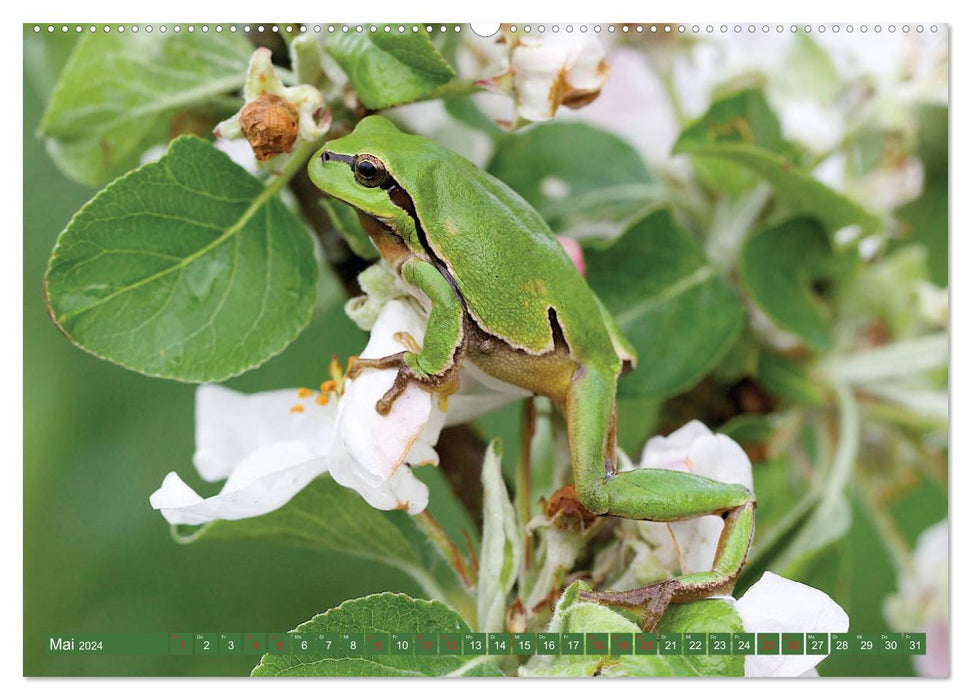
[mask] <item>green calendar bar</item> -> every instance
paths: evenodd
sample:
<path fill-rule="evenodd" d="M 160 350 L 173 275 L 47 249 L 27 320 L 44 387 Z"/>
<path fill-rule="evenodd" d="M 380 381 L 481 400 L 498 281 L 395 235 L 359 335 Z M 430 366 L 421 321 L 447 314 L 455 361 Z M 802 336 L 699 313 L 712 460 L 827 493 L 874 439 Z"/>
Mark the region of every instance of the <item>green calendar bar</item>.
<path fill-rule="evenodd" d="M 537 634 L 537 655 L 557 655 L 561 654 L 561 635 L 558 633 L 543 632 Z"/>
<path fill-rule="evenodd" d="M 682 655 L 684 647 L 683 633 L 662 632 L 658 634 L 659 655 Z"/>
<path fill-rule="evenodd" d="M 463 653 L 466 655 L 486 655 L 488 652 L 488 642 L 486 633 L 465 633 L 463 636 Z"/>
<path fill-rule="evenodd" d="M 390 635 L 387 633 L 366 633 L 364 643 L 364 656 L 378 656 L 390 654 Z"/>
<path fill-rule="evenodd" d="M 610 633 L 610 652 L 612 656 L 629 655 L 633 655 L 634 642 L 632 633 Z"/>
<path fill-rule="evenodd" d="M 439 652 L 443 655 L 461 655 L 463 650 L 463 642 L 462 635 L 457 633 L 443 633 L 439 635 Z"/>
<path fill-rule="evenodd" d="M 586 649 L 586 655 L 604 655 L 609 653 L 609 633 L 585 633 Z"/>
<path fill-rule="evenodd" d="M 512 635 L 508 633 L 488 633 L 488 655 L 508 655 L 512 654 Z"/>
<path fill-rule="evenodd" d="M 471 632 L 411 633 L 366 632 L 356 633 L 246 632 L 164 632 L 160 633 L 50 634 L 45 639 L 46 652 L 59 655 L 145 655 L 206 656 L 314 655 L 332 658 L 369 657 L 384 655 L 480 655 L 513 656 L 600 655 L 618 657 L 628 655 L 831 655 L 873 656 L 888 655 L 925 655 L 927 641 L 925 633 L 825 633 L 809 632 L 735 633 L 671 632 L 649 633 L 475 633 Z"/>
<path fill-rule="evenodd" d="M 638 633 L 634 635 L 634 643 L 635 655 L 658 655 L 658 633 Z"/>
<path fill-rule="evenodd" d="M 684 646 L 683 654 L 688 655 L 703 655 L 707 654 L 707 643 L 708 641 L 706 633 L 694 633 L 692 632 L 683 634 Z"/>
<path fill-rule="evenodd" d="M 562 633 L 560 639 L 561 653 L 564 655 L 581 655 L 585 654 L 585 639 L 583 633 Z"/>
<path fill-rule="evenodd" d="M 413 655 L 415 646 L 415 635 L 412 633 L 390 633 L 390 654 L 395 655 Z"/>
<path fill-rule="evenodd" d="M 926 633 L 903 633 L 904 654 L 912 655 L 926 655 Z"/>
<path fill-rule="evenodd" d="M 882 655 L 899 655 L 903 654 L 903 635 L 899 633 L 883 633 L 879 635 L 879 653 Z"/>
<path fill-rule="evenodd" d="M 46 637 L 45 649 L 49 654 L 66 655 L 165 655 L 170 654 L 170 634 L 164 633 L 119 633 L 97 634 L 85 633 L 51 634 Z"/>
<path fill-rule="evenodd" d="M 314 636 L 309 634 L 294 632 L 289 634 L 291 647 L 291 653 L 297 655 L 308 655 L 316 652 L 314 645 Z"/>
<path fill-rule="evenodd" d="M 805 636 L 805 653 L 812 655 L 828 655 L 830 652 L 830 635 L 827 633 L 807 633 Z"/>

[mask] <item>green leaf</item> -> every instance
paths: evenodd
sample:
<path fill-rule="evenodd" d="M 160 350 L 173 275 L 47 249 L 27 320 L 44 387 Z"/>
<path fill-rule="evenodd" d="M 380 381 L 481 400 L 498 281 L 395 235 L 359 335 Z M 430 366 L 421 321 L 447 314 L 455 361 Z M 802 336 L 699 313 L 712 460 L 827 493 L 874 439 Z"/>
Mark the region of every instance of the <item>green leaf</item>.
<path fill-rule="evenodd" d="M 100 357 L 148 375 L 190 381 L 218 381 L 253 368 L 284 349 L 308 323 L 314 306 L 318 268 L 310 235 L 299 219 L 274 195 L 287 179 L 283 175 L 266 186 L 204 140 L 187 136 L 175 140 L 160 161 L 146 165 L 109 185 L 77 213 L 57 241 L 45 281 L 51 316 L 63 333 L 80 347 Z"/>
<path fill-rule="evenodd" d="M 88 185 L 102 185 L 138 165 L 141 155 L 151 146 L 163 143 L 178 131 L 176 120 L 181 110 L 209 105 L 243 86 L 251 46 L 245 37 L 234 34 L 147 33 L 123 34 L 98 32 L 81 38 L 59 78 L 39 128 L 53 160 L 71 178 Z M 233 110 L 224 105 L 213 115 L 212 124 Z"/>
<path fill-rule="evenodd" d="M 734 143 L 748 144 L 772 151 L 783 152 L 787 147 L 777 118 L 766 101 L 761 89 L 749 88 L 721 98 L 712 103 L 706 113 L 687 126 L 682 132 L 674 146 L 674 152 L 682 152 L 694 147 L 711 144 Z"/>
<path fill-rule="evenodd" d="M 497 124 L 480 109 L 470 96 L 463 96 L 443 100 L 442 104 L 448 114 L 457 121 L 471 128 L 482 132 L 492 138 L 503 137 L 506 133 Z"/>
<path fill-rule="evenodd" d="M 694 156 L 719 159 L 747 169 L 772 186 L 778 199 L 784 203 L 790 215 L 801 214 L 818 218 L 831 234 L 846 226 L 859 226 L 862 235 L 869 235 L 883 228 L 883 220 L 860 205 L 815 179 L 811 174 L 798 168 L 786 157 L 752 145 L 741 143 L 718 143 L 701 145 L 682 144 L 676 151 Z"/>
<path fill-rule="evenodd" d="M 768 104 L 761 89 L 749 88 L 729 94 L 714 101 L 707 111 L 684 129 L 674 147 L 674 153 L 685 152 L 712 144 L 749 144 L 774 152 L 787 153 L 790 147 L 783 138 L 780 123 Z M 735 197 L 752 188 L 759 182 L 757 176 L 731 162 L 691 155 L 691 160 L 699 179 L 712 189 Z"/>
<path fill-rule="evenodd" d="M 217 520 L 195 528 L 180 526 L 175 532 L 176 541 L 186 544 L 203 541 L 270 538 L 319 550 L 340 552 L 405 568 L 419 564 L 415 551 L 400 529 L 392 523 L 387 514 L 371 507 L 356 492 L 338 485 L 331 476 L 325 475 L 314 480 L 281 508 L 261 516 L 237 520 Z"/>
<path fill-rule="evenodd" d="M 744 676 L 744 655 L 678 655 L 674 656 L 622 656 L 614 663 L 605 664 L 601 672 L 603 676 Z M 739 633 L 743 631 L 742 621 L 732 605 L 725 600 L 703 600 L 691 603 L 670 605 L 656 628 L 656 632 Z"/>
<path fill-rule="evenodd" d="M 252 672 L 252 676 L 316 676 L 344 677 L 348 676 L 389 677 L 493 676 L 501 675 L 489 656 L 399 655 L 325 657 L 321 655 L 264 655 Z M 438 634 L 444 632 L 463 633 L 472 631 L 458 614 L 440 602 L 414 599 L 402 594 L 381 593 L 348 601 L 298 626 L 295 631 L 310 635 L 325 634 L 360 634 L 369 632 Z"/>
<path fill-rule="evenodd" d="M 521 676 L 720 676 L 744 676 L 744 656 L 593 656 L 564 656 L 536 656 L 520 669 Z M 550 632 L 575 633 L 636 633 L 641 631 L 639 626 L 626 617 L 605 606 L 579 599 L 579 592 L 590 588 L 582 582 L 576 582 L 565 590 L 558 603 L 549 627 Z M 732 604 L 722 600 L 703 600 L 698 602 L 670 605 L 654 631 L 661 632 L 711 632 L 734 633 L 743 631 L 742 622 Z"/>
<path fill-rule="evenodd" d="M 502 478 L 501 465 L 501 441 L 495 438 L 488 446 L 482 468 L 483 498 L 483 533 L 480 553 L 477 601 L 478 629 L 485 632 L 502 632 L 505 626 L 506 598 L 518 575 L 523 552 L 523 544 L 516 514 Z"/>
<path fill-rule="evenodd" d="M 743 327 L 744 311 L 739 299 L 705 258 L 698 244 L 674 222 L 668 210 L 660 209 L 637 221 L 609 247 L 585 249 L 588 280 L 639 354 L 639 367 L 620 381 L 621 395 L 663 398 L 691 387 L 708 373 L 728 350 Z"/>
<path fill-rule="evenodd" d="M 741 251 L 739 271 L 742 283 L 752 298 L 767 315 L 781 328 L 796 334 L 816 349 L 824 350 L 830 348 L 830 314 L 823 302 L 813 292 L 812 285 L 824 272 L 833 255 L 828 237 L 822 227 L 814 219 L 791 219 L 780 224 L 760 230 L 746 240 Z"/>
<path fill-rule="evenodd" d="M 389 33 L 342 33 L 329 41 L 326 48 L 348 76 L 362 104 L 369 109 L 376 110 L 413 101 L 426 96 L 455 78 L 456 73 L 434 46 L 425 32 Z"/>
<path fill-rule="evenodd" d="M 321 199 L 321 204 L 327 213 L 332 225 L 341 235 L 355 254 L 365 260 L 374 260 L 380 257 L 379 253 L 365 230 L 361 224 L 354 208 L 347 204 L 338 200 L 330 198 Z"/>
<path fill-rule="evenodd" d="M 501 139 L 487 169 L 515 190 L 539 211 L 556 231 L 578 234 L 617 234 L 616 224 L 627 221 L 656 199 L 656 186 L 637 152 L 628 144 L 614 135 L 583 123 L 554 121 L 540 124 Z"/>

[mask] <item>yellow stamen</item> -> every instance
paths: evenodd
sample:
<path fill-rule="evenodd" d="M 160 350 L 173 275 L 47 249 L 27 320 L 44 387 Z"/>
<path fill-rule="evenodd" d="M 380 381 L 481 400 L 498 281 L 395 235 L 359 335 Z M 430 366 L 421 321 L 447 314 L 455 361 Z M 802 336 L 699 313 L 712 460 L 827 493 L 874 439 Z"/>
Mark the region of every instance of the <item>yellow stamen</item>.
<path fill-rule="evenodd" d="M 317 404 L 322 406 L 328 404 L 330 398 L 328 393 L 322 393 L 317 396 L 315 400 Z"/>
<path fill-rule="evenodd" d="M 297 394 L 299 398 L 305 398 L 309 397 L 313 395 L 313 391 L 308 388 L 302 387 L 298 389 Z"/>
<path fill-rule="evenodd" d="M 341 365 L 338 359 L 337 355 L 333 355 L 331 360 L 329 364 L 329 373 L 332 378 L 337 379 L 341 377 L 343 373 Z"/>
<path fill-rule="evenodd" d="M 324 381 L 320 386 L 321 393 L 328 394 L 336 390 L 337 386 L 337 383 L 334 379 Z"/>
<path fill-rule="evenodd" d="M 292 406 L 290 410 L 290 413 L 300 413 L 304 412 L 304 408 L 303 405 L 298 404 L 293 406 Z"/>

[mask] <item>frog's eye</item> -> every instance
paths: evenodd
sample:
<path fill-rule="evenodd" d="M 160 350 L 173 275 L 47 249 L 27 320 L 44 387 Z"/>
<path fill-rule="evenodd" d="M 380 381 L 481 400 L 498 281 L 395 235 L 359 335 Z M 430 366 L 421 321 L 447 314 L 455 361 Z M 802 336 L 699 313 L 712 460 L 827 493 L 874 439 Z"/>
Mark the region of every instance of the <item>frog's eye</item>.
<path fill-rule="evenodd" d="M 368 154 L 362 154 L 355 157 L 353 168 L 356 180 L 362 185 L 366 187 L 375 187 L 379 186 L 384 182 L 387 172 L 384 164 L 377 158 Z"/>

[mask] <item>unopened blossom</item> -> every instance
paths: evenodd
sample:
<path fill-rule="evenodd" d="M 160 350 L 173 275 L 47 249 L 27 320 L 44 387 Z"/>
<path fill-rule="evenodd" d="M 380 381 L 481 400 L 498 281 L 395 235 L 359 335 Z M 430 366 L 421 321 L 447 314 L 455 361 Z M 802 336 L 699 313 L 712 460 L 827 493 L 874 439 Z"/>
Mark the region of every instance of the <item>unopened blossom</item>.
<path fill-rule="evenodd" d="M 562 33 L 545 36 L 505 37 L 511 47 L 503 69 L 493 77 L 479 82 L 485 87 L 510 94 L 514 97 L 517 122 L 547 121 L 553 118 L 560 106 L 579 108 L 595 100 L 606 82 L 609 72 L 602 43 L 591 35 L 578 33 Z"/>
<path fill-rule="evenodd" d="M 246 138 L 259 162 L 271 170 L 278 170 L 293 150 L 299 146 L 317 141 L 327 133 L 331 119 L 320 90 L 308 84 L 285 87 L 271 62 L 272 55 L 269 49 L 261 47 L 255 50 L 250 59 L 244 91 L 245 104 L 238 112 L 218 125 L 214 132 L 217 138 L 227 139 Z"/>
<path fill-rule="evenodd" d="M 740 484 L 753 491 L 752 465 L 744 451 L 735 441 L 725 435 L 715 434 L 699 421 L 692 421 L 665 437 L 659 436 L 651 438 L 646 444 L 638 465 L 625 464 L 620 468 L 663 469 L 687 472 L 725 483 Z M 638 526 L 645 538 L 655 546 L 658 559 L 670 569 L 681 568 L 682 560 L 684 565 L 683 573 L 706 571 L 711 568 L 724 522 L 718 515 L 707 515 L 684 521 L 665 523 L 641 522 Z"/>

